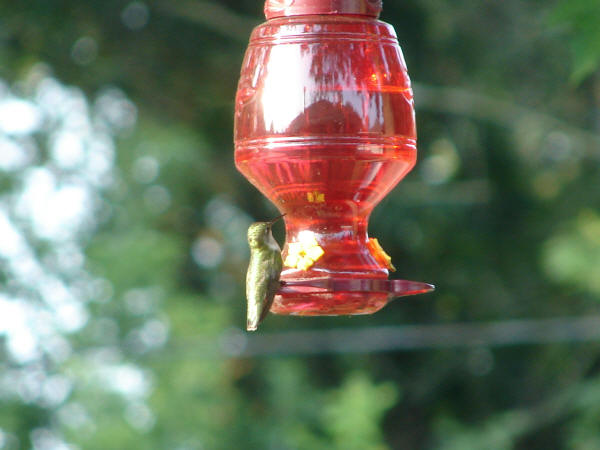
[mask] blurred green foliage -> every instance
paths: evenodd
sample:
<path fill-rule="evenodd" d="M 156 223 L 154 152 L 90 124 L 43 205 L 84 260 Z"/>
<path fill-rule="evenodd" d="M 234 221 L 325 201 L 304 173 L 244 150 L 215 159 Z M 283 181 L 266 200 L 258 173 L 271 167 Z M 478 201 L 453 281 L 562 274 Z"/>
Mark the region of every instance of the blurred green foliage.
<path fill-rule="evenodd" d="M 562 25 L 567 28 L 573 56 L 573 65 L 572 80 L 575 82 L 580 82 L 585 78 L 595 72 L 600 61 L 600 31 L 598 24 L 600 21 L 600 4 L 594 0 L 572 0 L 559 3 L 551 16 L 553 23 Z"/>
<path fill-rule="evenodd" d="M 369 230 L 392 256 L 400 277 L 434 282 L 439 288 L 433 295 L 397 301 L 373 316 L 316 318 L 268 317 L 260 333 L 304 332 L 316 348 L 313 356 L 303 356 L 295 346 L 276 354 L 244 333 L 244 279 L 248 253 L 244 232 L 251 221 L 273 217 L 275 209 L 234 170 L 232 136 L 233 101 L 239 70 L 251 26 L 261 21 L 262 2 L 256 1 L 105 2 L 38 1 L 0 4 L 0 107 L 11 99 L 26 102 L 43 120 L 17 133 L 0 120 L 0 293 L 2 350 L 0 364 L 0 448 L 165 449 L 415 449 L 592 449 L 600 446 L 600 344 L 591 341 L 491 348 L 483 341 L 467 347 L 383 352 L 327 351 L 329 340 L 309 333 L 338 327 L 355 328 L 598 314 L 600 236 L 599 153 L 598 3 L 591 0 L 553 2 L 514 0 L 483 2 L 432 0 L 386 2 L 382 19 L 395 25 L 413 79 L 419 130 L 419 161 L 413 172 L 375 209 Z M 55 196 L 27 206 L 27 194 L 36 176 L 62 196 L 60 187 L 84 188 L 87 200 L 82 223 L 72 218 L 47 229 L 73 200 L 45 210 Z M 76 141 L 85 130 L 80 150 L 55 144 L 64 131 Z M 56 299 L 62 295 L 64 304 L 80 312 L 65 313 Z"/>

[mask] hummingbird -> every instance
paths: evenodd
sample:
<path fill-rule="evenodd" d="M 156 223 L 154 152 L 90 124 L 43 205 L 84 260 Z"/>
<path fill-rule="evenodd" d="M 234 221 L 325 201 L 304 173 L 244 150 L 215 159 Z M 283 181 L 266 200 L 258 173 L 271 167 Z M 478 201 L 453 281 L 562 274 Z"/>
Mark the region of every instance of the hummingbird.
<path fill-rule="evenodd" d="M 280 247 L 272 234 L 272 225 L 286 214 L 282 214 L 269 222 L 258 222 L 251 224 L 248 230 L 248 241 L 251 253 L 246 282 L 247 310 L 247 331 L 255 331 L 268 313 L 273 302 L 274 297 L 280 286 L 280 276 L 283 264 Z"/>

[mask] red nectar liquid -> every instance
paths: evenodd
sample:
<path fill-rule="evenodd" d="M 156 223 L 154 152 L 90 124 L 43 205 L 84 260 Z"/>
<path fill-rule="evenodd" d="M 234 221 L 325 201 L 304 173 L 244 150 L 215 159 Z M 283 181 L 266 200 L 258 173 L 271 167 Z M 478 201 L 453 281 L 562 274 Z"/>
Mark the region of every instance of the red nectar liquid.
<path fill-rule="evenodd" d="M 393 28 L 371 16 L 358 14 L 321 14 L 274 18 L 254 29 L 243 64 L 236 100 L 235 127 L 235 159 L 237 168 L 286 215 L 286 242 L 282 257 L 287 260 L 291 244 L 305 241 L 307 236 L 321 248 L 322 254 L 309 264 L 284 266 L 282 281 L 327 277 L 362 278 L 387 278 L 389 270 L 369 251 L 367 229 L 369 216 L 374 207 L 412 168 L 416 161 L 416 135 L 412 93 L 404 61 Z M 389 294 L 382 292 L 341 292 L 320 293 L 285 293 L 277 295 L 271 311 L 280 314 L 320 315 L 363 314 L 375 312 L 387 303 Z"/>

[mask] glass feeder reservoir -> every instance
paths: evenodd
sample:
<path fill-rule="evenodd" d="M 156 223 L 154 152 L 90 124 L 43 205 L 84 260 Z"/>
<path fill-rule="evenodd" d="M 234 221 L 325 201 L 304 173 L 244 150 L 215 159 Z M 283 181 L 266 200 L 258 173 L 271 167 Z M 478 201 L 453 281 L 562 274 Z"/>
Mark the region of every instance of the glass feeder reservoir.
<path fill-rule="evenodd" d="M 367 233 L 368 219 L 374 207 L 413 167 L 416 161 L 416 133 L 412 91 L 404 60 L 393 27 L 376 19 L 381 11 L 381 0 L 267 0 L 265 7 L 267 22 L 254 29 L 244 60 L 236 98 L 235 119 L 235 163 L 240 172 L 285 214 L 286 242 L 283 251 L 284 267 L 281 277 L 283 284 L 270 311 L 280 314 L 318 315 L 365 314 L 379 310 L 393 297 L 430 291 L 434 287 L 424 283 L 388 279 L 388 271 L 394 267 L 376 239 L 370 239 Z"/>

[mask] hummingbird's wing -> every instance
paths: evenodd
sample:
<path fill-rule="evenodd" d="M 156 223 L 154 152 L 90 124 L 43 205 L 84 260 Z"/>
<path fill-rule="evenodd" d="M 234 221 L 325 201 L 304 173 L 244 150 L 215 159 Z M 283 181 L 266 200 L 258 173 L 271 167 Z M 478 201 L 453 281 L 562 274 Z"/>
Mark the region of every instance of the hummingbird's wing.
<path fill-rule="evenodd" d="M 267 271 L 266 276 L 268 277 L 268 281 L 266 284 L 266 289 L 263 306 L 262 310 L 259 317 L 258 324 L 262 322 L 268 314 L 273 303 L 274 297 L 281 286 L 280 279 L 283 264 L 282 261 L 281 253 L 275 252 L 273 255 L 273 263 L 270 265 L 271 269 Z"/>
<path fill-rule="evenodd" d="M 258 326 L 268 313 L 273 302 L 274 297 L 280 286 L 279 279 L 282 268 L 281 252 L 273 252 L 268 257 L 267 261 L 259 261 L 255 253 L 251 253 L 250 262 L 247 275 L 246 289 L 247 301 L 247 330 L 256 330 Z"/>

